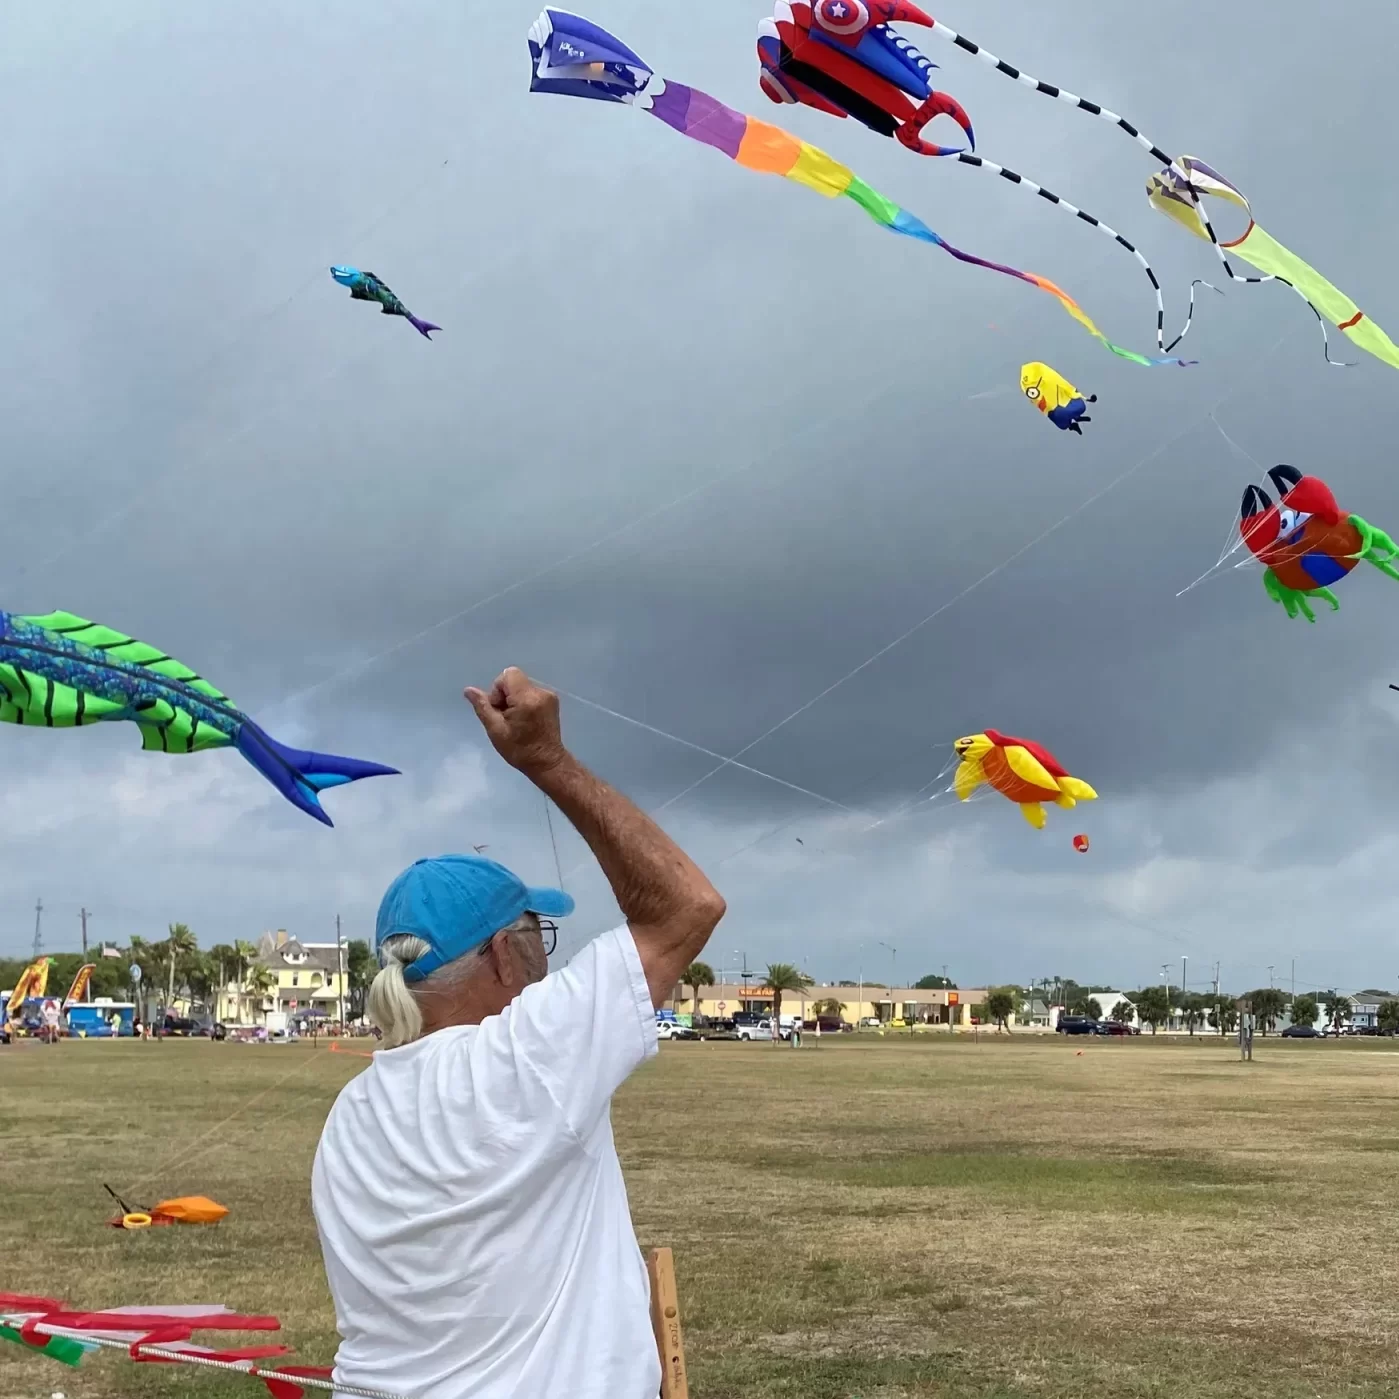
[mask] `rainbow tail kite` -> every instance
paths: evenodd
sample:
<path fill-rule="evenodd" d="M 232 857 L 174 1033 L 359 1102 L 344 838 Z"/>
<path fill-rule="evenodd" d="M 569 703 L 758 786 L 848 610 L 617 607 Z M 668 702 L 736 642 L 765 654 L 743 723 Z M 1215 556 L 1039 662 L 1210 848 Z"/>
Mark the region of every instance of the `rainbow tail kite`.
<path fill-rule="evenodd" d="M 1195 363 L 1173 358 L 1144 356 L 1111 343 L 1073 298 L 1045 277 L 972 255 L 949 244 L 921 220 L 863 182 L 854 172 L 817 148 L 778 128 L 733 110 L 702 91 L 658 78 L 647 64 L 617 38 L 584 18 L 553 8 L 546 9 L 531 28 L 528 39 L 532 63 L 531 90 L 625 104 L 640 108 L 692 139 L 714 147 L 748 170 L 780 175 L 829 198 L 846 196 L 889 231 L 938 246 L 957 260 L 1021 280 L 1058 298 L 1066 311 L 1115 355 L 1145 366 Z"/>

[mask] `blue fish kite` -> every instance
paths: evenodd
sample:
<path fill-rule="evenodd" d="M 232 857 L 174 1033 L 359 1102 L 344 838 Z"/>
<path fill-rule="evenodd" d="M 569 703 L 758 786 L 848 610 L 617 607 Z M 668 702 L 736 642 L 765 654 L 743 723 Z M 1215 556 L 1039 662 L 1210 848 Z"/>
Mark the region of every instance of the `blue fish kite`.
<path fill-rule="evenodd" d="M 439 326 L 414 316 L 384 282 L 374 274 L 353 267 L 336 265 L 330 269 L 333 280 L 350 290 L 352 299 L 375 302 L 381 305 L 383 314 L 403 317 L 426 338 L 431 339 L 430 332 L 440 330 Z"/>
<path fill-rule="evenodd" d="M 107 721 L 132 721 L 141 730 L 144 750 L 183 754 L 232 745 L 295 806 L 327 825 L 334 825 L 319 803 L 319 792 L 369 776 L 398 774 L 396 769 L 360 760 L 293 749 L 275 741 L 232 704 L 228 697 L 186 666 L 150 645 L 63 611 L 35 617 L 0 612 L 0 721 L 36 727 L 67 728 Z"/>

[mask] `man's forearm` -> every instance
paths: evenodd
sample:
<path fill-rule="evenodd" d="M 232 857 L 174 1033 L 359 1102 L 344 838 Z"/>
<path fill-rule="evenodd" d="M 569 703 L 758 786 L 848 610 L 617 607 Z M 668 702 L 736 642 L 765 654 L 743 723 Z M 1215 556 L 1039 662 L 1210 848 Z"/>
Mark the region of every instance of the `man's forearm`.
<path fill-rule="evenodd" d="M 631 801 L 597 777 L 568 753 L 559 762 L 529 776 L 574 825 L 600 864 L 624 916 L 632 924 L 659 926 L 697 911 L 722 910 L 722 900 L 707 878 L 664 831 Z"/>

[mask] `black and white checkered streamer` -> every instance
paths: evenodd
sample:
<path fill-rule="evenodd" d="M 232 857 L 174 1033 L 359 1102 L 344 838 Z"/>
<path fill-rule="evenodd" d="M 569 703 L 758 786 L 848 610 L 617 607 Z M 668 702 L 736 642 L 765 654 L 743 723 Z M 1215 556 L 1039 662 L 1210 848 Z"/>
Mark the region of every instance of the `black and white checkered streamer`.
<path fill-rule="evenodd" d="M 984 63 L 1025 86 L 1115 124 L 1158 160 L 1167 165 L 1171 164 L 1171 158 L 1123 117 L 1099 104 L 1037 79 L 990 53 L 941 22 L 934 20 L 933 30 Z"/>
<path fill-rule="evenodd" d="M 1183 340 L 1191 325 L 1195 306 L 1195 286 L 1202 285 L 1219 292 L 1209 283 L 1197 278 L 1191 285 L 1189 310 L 1183 330 L 1167 345 L 1164 341 L 1164 307 L 1160 282 L 1149 262 L 1133 243 L 1101 220 L 1062 197 L 1013 170 L 980 156 L 960 151 L 955 158 L 959 163 L 988 171 L 1027 190 L 1100 231 L 1132 254 L 1145 272 L 1152 286 L 1157 308 L 1157 344 L 1161 354 L 1168 354 Z"/>
<path fill-rule="evenodd" d="M 1277 280 L 1303 299 L 1316 317 L 1323 336 L 1323 349 L 1327 363 L 1339 367 L 1352 367 L 1349 363 L 1332 359 L 1329 352 L 1329 338 L 1325 320 L 1315 306 L 1287 279 L 1274 276 L 1242 276 L 1235 272 L 1212 227 L 1200 200 L 1200 191 L 1190 183 L 1188 174 L 1162 149 L 1125 118 L 1100 104 L 1033 77 L 979 46 L 940 21 L 934 20 L 934 31 L 988 66 L 1031 89 L 1116 125 L 1167 168 L 1184 177 L 1185 188 L 1220 261 L 1231 281 L 1255 285 Z M 1143 256 L 1123 237 L 1113 234 L 1116 239 L 1134 253 L 1146 268 L 1156 290 L 1158 305 L 1158 343 L 1161 343 L 1163 314 L 1158 281 Z M 1192 283 L 1190 312 L 1185 329 L 1165 350 L 1173 348 L 1188 330 L 1194 307 L 1194 286 L 1202 283 Z M 999 167 L 992 167 L 1009 179 L 1029 185 L 1033 184 Z M 1034 185 L 1037 192 L 1050 201 L 1074 207 Z M 1073 210 L 1079 217 L 1110 232 L 1105 225 L 1080 211 Z M 957 157 L 967 163 L 979 163 L 991 167 L 991 162 L 978 161 L 963 154 Z"/>
<path fill-rule="evenodd" d="M 1355 367 L 1355 362 L 1333 360 L 1329 352 L 1329 338 L 1326 322 L 1317 308 L 1291 281 L 1273 274 L 1254 276 L 1241 276 L 1234 271 L 1223 246 L 1219 242 L 1205 209 L 1200 190 L 1191 183 L 1187 171 L 1185 177 L 1185 186 L 1194 209 L 1224 269 L 1231 280 L 1239 283 L 1259 285 L 1275 281 L 1291 290 L 1305 302 L 1316 318 L 1323 337 L 1323 352 L 1327 363 L 1335 367 Z M 1178 173 L 1182 167 L 1177 164 L 1174 168 Z"/>

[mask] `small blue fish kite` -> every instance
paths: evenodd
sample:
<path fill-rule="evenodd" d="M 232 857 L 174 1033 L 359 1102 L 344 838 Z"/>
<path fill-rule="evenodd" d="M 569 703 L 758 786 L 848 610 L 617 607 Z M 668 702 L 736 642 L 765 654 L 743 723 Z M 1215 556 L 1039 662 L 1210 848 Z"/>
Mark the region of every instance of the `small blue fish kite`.
<path fill-rule="evenodd" d="M 332 277 L 338 284 L 349 288 L 352 299 L 375 302 L 381 305 L 383 314 L 402 316 L 421 334 L 430 340 L 432 331 L 441 330 L 440 326 L 420 319 L 411 313 L 401 301 L 382 280 L 372 273 L 348 266 L 336 266 L 330 269 Z"/>
<path fill-rule="evenodd" d="M 317 800 L 320 791 L 370 776 L 398 774 L 396 769 L 360 760 L 293 749 L 272 739 L 215 687 L 180 662 L 153 647 L 101 625 L 64 612 L 24 617 L 0 610 L 0 721 L 36 727 L 75 727 L 106 721 L 132 721 L 141 730 L 144 750 L 180 754 L 233 745 L 291 803 L 328 826 L 334 825 Z"/>

